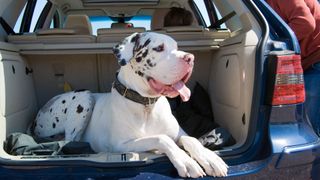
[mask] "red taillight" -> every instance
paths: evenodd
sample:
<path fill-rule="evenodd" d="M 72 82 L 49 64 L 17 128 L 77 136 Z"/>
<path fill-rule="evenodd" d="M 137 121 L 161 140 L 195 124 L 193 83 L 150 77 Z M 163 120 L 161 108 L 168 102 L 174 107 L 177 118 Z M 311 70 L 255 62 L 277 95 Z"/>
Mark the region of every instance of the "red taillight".
<path fill-rule="evenodd" d="M 277 55 L 276 58 L 276 71 L 273 96 L 272 99 L 272 105 L 277 105 L 292 104 L 301 103 L 305 101 L 305 93 L 303 75 L 303 70 L 301 64 L 301 59 L 300 55 Z"/>

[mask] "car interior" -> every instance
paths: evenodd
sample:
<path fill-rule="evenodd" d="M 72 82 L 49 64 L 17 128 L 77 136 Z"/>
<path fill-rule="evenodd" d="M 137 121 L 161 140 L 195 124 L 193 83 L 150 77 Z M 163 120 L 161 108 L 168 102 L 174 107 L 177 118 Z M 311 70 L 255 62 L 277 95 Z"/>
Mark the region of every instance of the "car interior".
<path fill-rule="evenodd" d="M 243 6 L 239 6 L 243 1 L 223 0 L 212 0 L 212 5 L 204 4 L 210 13 L 199 11 L 199 6 L 195 0 L 143 0 L 139 1 L 123 0 L 118 1 L 106 0 L 48 0 L 48 4 L 40 15 L 41 23 L 37 23 L 34 30 L 27 32 L 6 33 L 4 28 L 0 28 L 0 100 L 0 143 L 5 144 L 7 137 L 14 132 L 27 133 L 40 108 L 51 98 L 68 90 L 86 89 L 98 93 L 110 92 L 116 71 L 120 68 L 112 52 L 112 47 L 134 32 L 155 32 L 169 35 L 178 42 L 179 49 L 192 53 L 195 57 L 195 64 L 193 73 L 187 85 L 192 91 L 197 83 L 201 84 L 209 96 L 215 123 L 227 130 L 236 141 L 233 145 L 223 147 L 219 152 L 233 152 L 245 145 L 249 136 L 250 125 L 252 120 L 251 113 L 255 72 L 255 66 L 256 52 L 261 34 L 261 30 L 258 23 L 249 11 Z M 127 152 L 125 161 L 118 153 L 96 153 L 65 156 L 41 155 L 13 155 L 0 148 L 0 157 L 6 159 L 25 161 L 61 160 L 61 158 L 73 160 L 78 159 L 96 162 L 112 162 L 145 161 L 163 156 L 152 152 L 139 153 Z M 172 7 L 181 7 L 191 12 L 193 16 L 193 24 L 186 26 L 180 26 L 164 27 L 164 17 Z M 20 1 L 8 1 L 1 17 L 13 28 L 20 14 L 26 7 L 26 0 Z M 93 27 L 92 17 L 108 17 L 111 22 L 110 26 L 102 26 L 97 29 Z M 129 20 L 133 17 L 147 17 L 148 25 L 142 26 Z M 224 21 L 218 25 L 213 24 L 219 20 Z M 207 13 L 208 21 L 204 19 L 204 13 Z"/>

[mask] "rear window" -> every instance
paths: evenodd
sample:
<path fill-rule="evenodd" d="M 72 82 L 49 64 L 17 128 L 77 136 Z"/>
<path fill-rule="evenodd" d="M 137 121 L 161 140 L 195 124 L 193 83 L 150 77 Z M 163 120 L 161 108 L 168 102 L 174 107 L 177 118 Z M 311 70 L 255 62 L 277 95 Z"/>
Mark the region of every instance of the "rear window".
<path fill-rule="evenodd" d="M 117 18 L 113 18 L 105 16 L 92 16 L 88 18 L 90 19 L 92 26 L 94 36 L 95 35 L 97 35 L 97 30 L 101 28 L 111 28 L 111 24 L 114 23 L 118 23 Z M 125 18 L 125 23 L 129 23 L 133 24 L 133 27 L 143 27 L 147 29 L 145 30 L 150 30 L 151 20 L 151 16 L 133 16 L 135 17 Z"/>
<path fill-rule="evenodd" d="M 37 23 L 41 13 L 48 2 L 47 0 L 37 0 L 35 5 L 34 9 L 30 7 L 29 11 L 27 13 L 27 7 L 28 3 L 31 3 L 31 1 L 27 1 L 27 2 L 24 7 L 19 16 L 14 27 L 14 31 L 17 32 L 32 32 L 35 30 L 36 24 Z M 25 18 L 29 17 L 30 16 L 32 17 L 31 20 L 29 27 L 27 27 L 28 29 L 23 30 L 21 26 L 23 25 L 23 18 Z"/>

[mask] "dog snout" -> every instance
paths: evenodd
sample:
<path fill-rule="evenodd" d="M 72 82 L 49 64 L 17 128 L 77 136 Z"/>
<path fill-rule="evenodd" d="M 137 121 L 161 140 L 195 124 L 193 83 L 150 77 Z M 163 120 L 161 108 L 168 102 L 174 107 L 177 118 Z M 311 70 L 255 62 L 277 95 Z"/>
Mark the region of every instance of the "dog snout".
<path fill-rule="evenodd" d="M 189 64 L 193 64 L 194 59 L 194 55 L 192 54 L 185 54 L 182 59 Z"/>

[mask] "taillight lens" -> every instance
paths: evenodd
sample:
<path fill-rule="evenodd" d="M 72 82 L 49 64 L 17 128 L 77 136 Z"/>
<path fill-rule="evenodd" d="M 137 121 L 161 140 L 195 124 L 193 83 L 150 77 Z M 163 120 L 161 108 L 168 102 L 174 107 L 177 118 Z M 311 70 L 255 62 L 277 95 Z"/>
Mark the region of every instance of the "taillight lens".
<path fill-rule="evenodd" d="M 305 101 L 305 94 L 303 74 L 303 70 L 301 64 L 301 55 L 277 55 L 275 57 L 276 63 L 276 67 L 273 97 L 272 98 L 272 105 L 277 105 L 292 104 L 301 103 Z"/>

